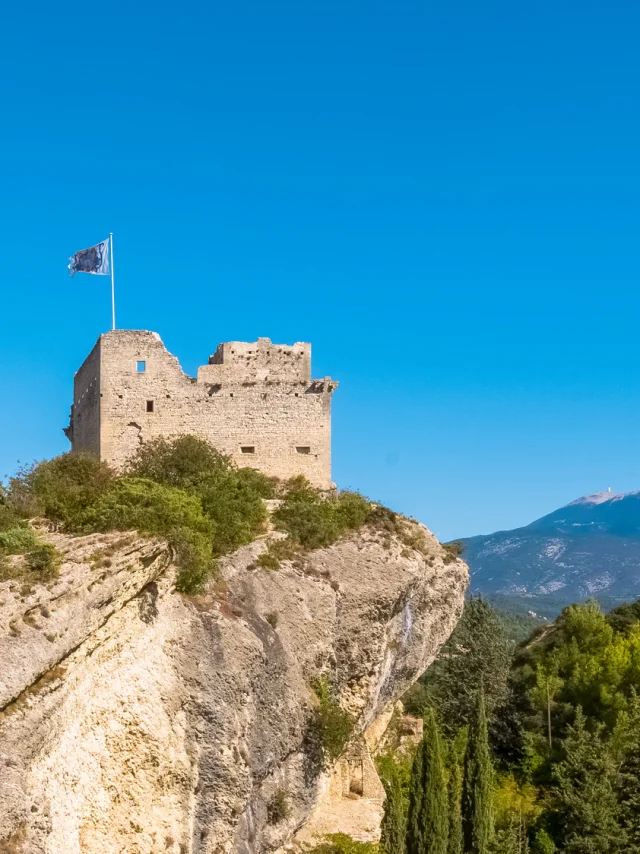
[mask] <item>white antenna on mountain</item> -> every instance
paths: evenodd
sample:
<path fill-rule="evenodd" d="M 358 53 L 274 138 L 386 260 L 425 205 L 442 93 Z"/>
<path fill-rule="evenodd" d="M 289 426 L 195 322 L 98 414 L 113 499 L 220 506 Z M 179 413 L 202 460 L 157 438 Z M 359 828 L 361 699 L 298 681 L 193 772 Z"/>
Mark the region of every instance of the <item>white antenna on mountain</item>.
<path fill-rule="evenodd" d="M 608 487 L 608 491 L 610 494 L 611 490 L 611 487 Z"/>

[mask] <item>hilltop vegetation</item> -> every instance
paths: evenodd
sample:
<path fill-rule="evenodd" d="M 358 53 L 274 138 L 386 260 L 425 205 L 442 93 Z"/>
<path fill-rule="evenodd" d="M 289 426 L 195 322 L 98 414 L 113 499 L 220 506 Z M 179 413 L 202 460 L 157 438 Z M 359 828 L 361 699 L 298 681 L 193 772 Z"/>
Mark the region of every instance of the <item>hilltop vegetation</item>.
<path fill-rule="evenodd" d="M 519 647 L 507 637 L 503 623 L 486 601 L 471 597 L 455 631 L 434 664 L 404 699 L 409 712 L 425 716 L 425 739 L 414 759 L 391 754 L 378 761 L 388 793 L 400 779 L 403 809 L 398 814 L 397 799 L 388 799 L 387 816 L 393 808 L 395 828 L 408 820 L 407 849 L 422 854 L 438 849 L 451 854 L 550 854 L 555 851 L 579 854 L 624 854 L 640 851 L 640 602 L 624 605 L 605 615 L 595 601 L 566 608 L 554 624 L 538 627 Z M 439 816 L 446 812 L 447 830 L 432 819 L 424 825 L 417 849 L 409 804 L 415 796 L 417 766 L 434 749 L 444 757 L 443 784 L 449 790 L 449 805 L 436 807 Z M 486 752 L 486 770 L 490 783 L 490 805 L 478 803 L 479 783 L 470 778 L 470 751 L 473 746 L 476 777 L 483 748 Z M 477 710 L 478 701 L 487 713 L 486 734 Z M 402 854 L 402 846 L 386 844 L 385 854 Z M 422 807 L 425 817 L 435 808 L 433 804 Z"/>
<path fill-rule="evenodd" d="M 172 439 L 157 439 L 142 445 L 121 474 L 89 454 L 73 452 L 23 468 L 0 493 L 0 579 L 15 574 L 30 575 L 31 580 L 45 580 L 55 575 L 59 558 L 52 547 L 40 541 L 26 520 L 36 517 L 44 517 L 64 532 L 80 534 L 118 530 L 136 530 L 143 534 L 165 537 L 173 547 L 179 569 L 178 590 L 192 594 L 202 591 L 206 580 L 216 573 L 216 559 L 250 542 L 266 530 L 267 514 L 265 499 L 278 498 L 283 500 L 274 515 L 274 526 L 288 535 L 287 548 L 290 554 L 331 544 L 346 532 L 365 524 L 374 513 L 372 505 L 358 493 L 344 492 L 337 496 L 324 496 L 300 476 L 283 484 L 253 469 L 240 468 L 206 442 L 190 435 Z M 8 559 L 14 554 L 26 554 L 24 563 Z M 271 567 L 276 568 L 279 560 L 272 556 Z"/>

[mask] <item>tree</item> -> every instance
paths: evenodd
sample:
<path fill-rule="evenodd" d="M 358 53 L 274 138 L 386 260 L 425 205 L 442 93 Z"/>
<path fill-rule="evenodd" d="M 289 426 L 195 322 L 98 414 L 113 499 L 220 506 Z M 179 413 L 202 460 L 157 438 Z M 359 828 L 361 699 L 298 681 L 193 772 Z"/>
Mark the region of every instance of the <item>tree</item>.
<path fill-rule="evenodd" d="M 471 597 L 467 601 L 460 621 L 435 662 L 408 696 L 406 706 L 410 713 L 421 714 L 426 705 L 436 707 L 445 733 L 452 736 L 460 728 L 469 722 L 480 686 L 484 687 L 486 705 L 489 712 L 505 700 L 513 645 L 508 639 L 502 622 L 491 606 L 480 597 Z"/>
<path fill-rule="evenodd" d="M 565 759 L 555 766 L 554 773 L 556 784 L 555 792 L 557 813 L 561 823 L 560 833 L 561 849 L 569 854 L 610 854 L 622 850 L 623 835 L 618 818 L 618 805 L 614 786 L 615 768 L 611 755 L 603 741 L 600 729 L 592 733 L 587 730 L 585 717 L 580 707 L 577 708 L 574 724 L 569 726 L 563 744 Z"/>
<path fill-rule="evenodd" d="M 622 742 L 621 747 L 622 760 L 617 780 L 617 787 L 620 815 L 620 821 L 625 837 L 625 854 L 640 854 L 640 697 L 632 690 L 629 713 L 621 714 L 613 738 L 614 742 Z"/>
<path fill-rule="evenodd" d="M 467 734 L 466 729 L 460 729 L 450 746 L 448 767 L 449 773 L 448 791 L 449 805 L 449 834 L 447 854 L 463 854 L 463 835 L 461 805 L 462 796 L 463 764 Z"/>
<path fill-rule="evenodd" d="M 470 725 L 464 767 L 462 807 L 464 850 L 465 854 L 488 854 L 493 835 L 492 796 L 492 783 L 493 773 L 489 749 L 484 693 L 481 687 L 477 697 L 475 710 Z"/>
<path fill-rule="evenodd" d="M 429 709 L 425 717 L 425 726 L 423 738 L 417 752 L 412 771 L 407 839 L 407 854 L 447 854 L 448 832 L 448 814 L 447 791 L 439 734 L 433 710 Z"/>
<path fill-rule="evenodd" d="M 381 830 L 380 847 L 383 854 L 404 854 L 406 829 L 402 788 L 399 774 L 395 765 L 391 765 L 388 774 L 383 777 L 383 782 L 386 794 Z"/>

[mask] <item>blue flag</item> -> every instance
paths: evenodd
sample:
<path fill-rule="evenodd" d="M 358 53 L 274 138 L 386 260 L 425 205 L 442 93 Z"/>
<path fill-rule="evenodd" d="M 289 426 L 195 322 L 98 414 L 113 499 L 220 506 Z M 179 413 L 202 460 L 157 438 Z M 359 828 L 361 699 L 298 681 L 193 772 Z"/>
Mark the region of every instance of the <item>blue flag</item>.
<path fill-rule="evenodd" d="M 72 262 L 68 265 L 71 277 L 77 272 L 89 273 L 99 275 L 109 275 L 109 238 L 100 243 L 87 249 L 79 251 L 68 259 Z"/>

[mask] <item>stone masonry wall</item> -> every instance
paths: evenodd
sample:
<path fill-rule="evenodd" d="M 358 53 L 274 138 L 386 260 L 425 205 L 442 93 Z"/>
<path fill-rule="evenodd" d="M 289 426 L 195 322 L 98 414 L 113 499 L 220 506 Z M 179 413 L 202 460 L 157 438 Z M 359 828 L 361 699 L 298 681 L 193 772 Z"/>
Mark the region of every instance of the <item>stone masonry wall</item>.
<path fill-rule="evenodd" d="M 86 451 L 100 453 L 100 338 L 76 374 L 74 380 L 74 404 L 72 410 L 71 423 L 66 435 L 72 440 L 74 450 Z"/>
<path fill-rule="evenodd" d="M 102 335 L 95 349 L 77 376 L 73 416 L 72 440 L 74 449 L 87 446 L 84 424 L 92 422 L 88 409 L 99 410 L 100 456 L 120 468 L 141 442 L 156 437 L 190 433 L 207 439 L 216 447 L 233 458 L 238 465 L 254 467 L 283 479 L 301 473 L 320 488 L 330 488 L 330 400 L 337 383 L 328 378 L 313 381 L 310 377 L 310 344 L 296 344 L 291 347 L 274 345 L 266 338 L 254 343 L 232 342 L 221 345 L 195 378 L 188 377 L 154 332 L 117 330 Z M 78 398 L 79 377 L 96 352 L 99 362 L 100 398 Z"/>

